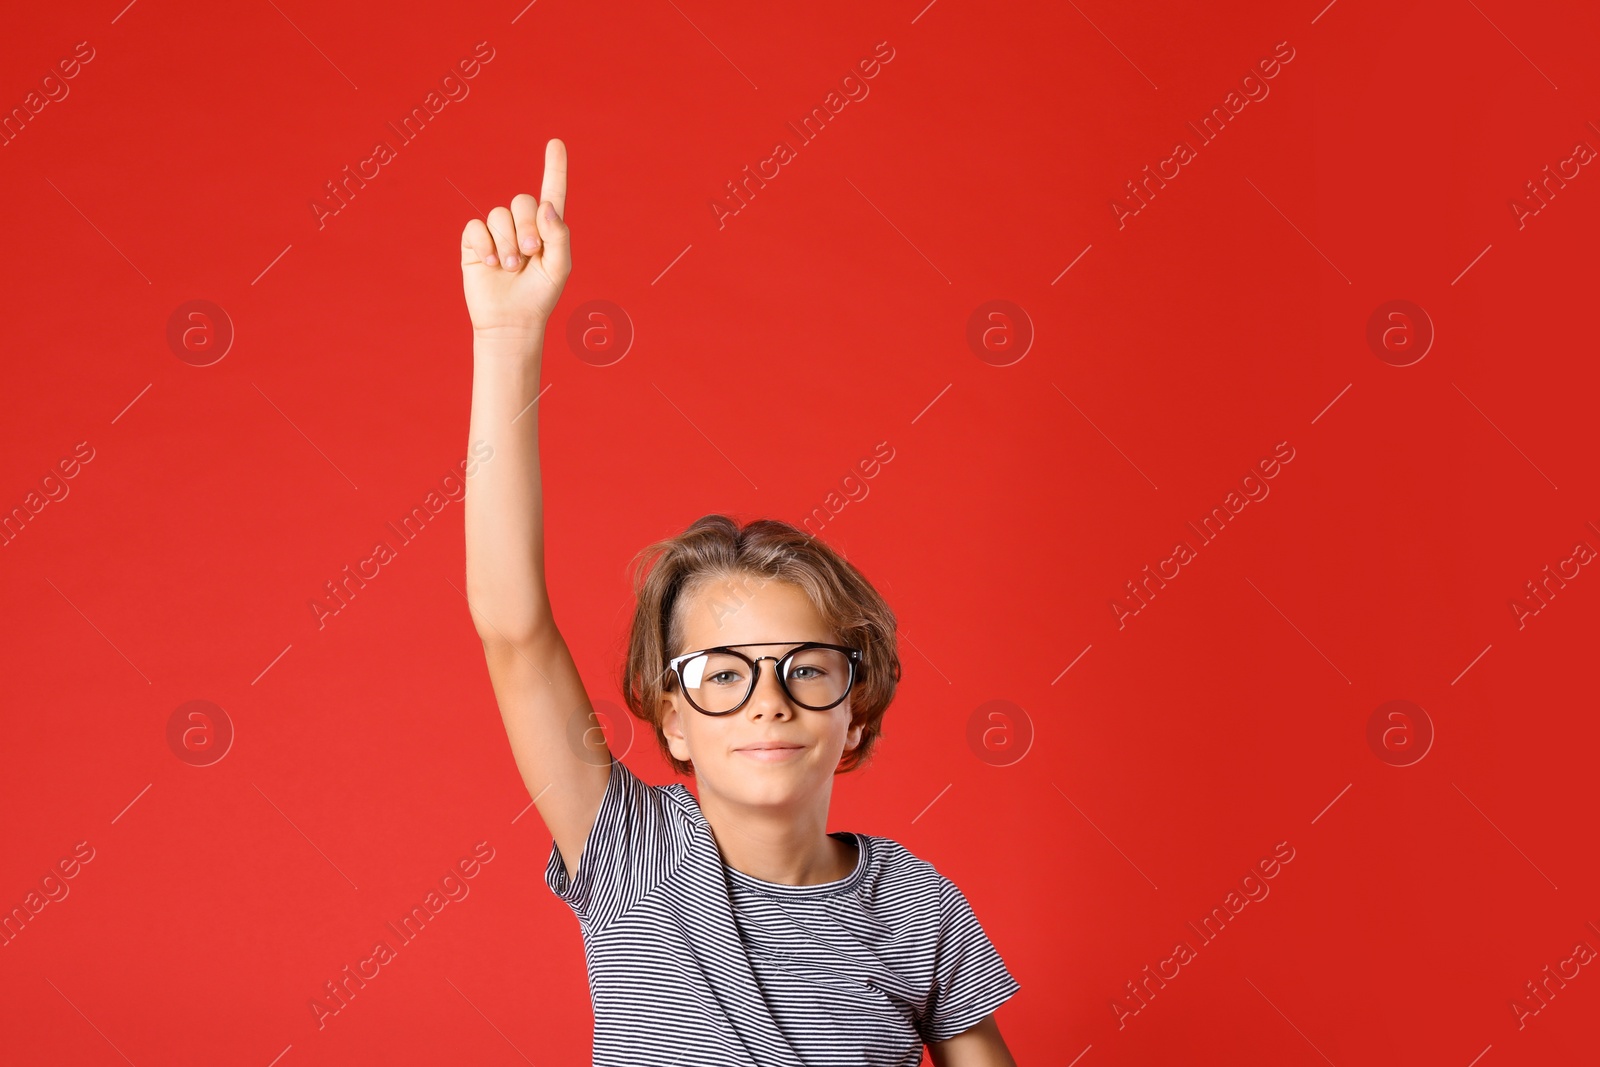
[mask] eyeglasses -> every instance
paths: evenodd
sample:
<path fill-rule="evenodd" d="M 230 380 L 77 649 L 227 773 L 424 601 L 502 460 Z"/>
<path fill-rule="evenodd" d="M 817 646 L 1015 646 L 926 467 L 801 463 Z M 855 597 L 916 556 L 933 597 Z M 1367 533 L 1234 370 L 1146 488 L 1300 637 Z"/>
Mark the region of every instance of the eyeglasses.
<path fill-rule="evenodd" d="M 807 641 L 780 657 L 768 655 L 752 658 L 725 645 L 684 654 L 668 661 L 667 674 L 675 676 L 691 706 L 703 715 L 724 716 L 740 710 L 748 701 L 759 678 L 762 660 L 774 660 L 778 683 L 793 704 L 811 710 L 828 710 L 842 702 L 852 689 L 863 653 L 858 648 Z M 740 647 L 790 644 L 794 642 L 749 643 Z"/>

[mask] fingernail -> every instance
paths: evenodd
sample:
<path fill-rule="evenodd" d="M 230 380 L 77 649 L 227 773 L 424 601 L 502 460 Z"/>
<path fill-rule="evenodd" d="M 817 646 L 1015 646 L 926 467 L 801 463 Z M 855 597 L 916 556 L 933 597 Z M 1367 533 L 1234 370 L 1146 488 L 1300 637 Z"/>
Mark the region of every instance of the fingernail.
<path fill-rule="evenodd" d="M 518 263 L 518 257 L 514 254 L 511 255 L 506 258 L 506 265 L 508 269 L 515 269 Z"/>
<path fill-rule="evenodd" d="M 523 252 L 531 254 L 535 249 L 535 239 L 530 235 L 526 235 L 522 238 L 521 245 Z"/>
<path fill-rule="evenodd" d="M 497 258 L 494 253 L 490 253 L 485 257 L 484 261 L 486 265 L 493 266 L 497 265 Z"/>

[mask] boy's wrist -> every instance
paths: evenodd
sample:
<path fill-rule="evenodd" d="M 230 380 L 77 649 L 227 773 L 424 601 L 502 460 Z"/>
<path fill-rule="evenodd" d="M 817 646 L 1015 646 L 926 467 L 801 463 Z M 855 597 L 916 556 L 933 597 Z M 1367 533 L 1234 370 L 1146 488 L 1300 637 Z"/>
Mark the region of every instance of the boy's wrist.
<path fill-rule="evenodd" d="M 538 354 L 542 347 L 545 332 L 543 324 L 535 326 L 474 330 L 473 336 L 474 352 L 494 355 L 515 354 Z"/>

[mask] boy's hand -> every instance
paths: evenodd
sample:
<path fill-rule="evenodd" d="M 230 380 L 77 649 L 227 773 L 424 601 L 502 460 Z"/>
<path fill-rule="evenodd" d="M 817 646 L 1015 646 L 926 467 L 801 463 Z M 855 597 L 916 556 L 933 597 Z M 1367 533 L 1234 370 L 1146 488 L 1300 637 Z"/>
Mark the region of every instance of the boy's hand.
<path fill-rule="evenodd" d="M 564 221 L 567 174 L 566 148 L 558 138 L 547 142 L 541 197 L 538 201 L 525 192 L 513 197 L 509 207 L 493 207 L 486 220 L 471 219 L 463 231 L 461 244 L 464 291 L 475 335 L 518 337 L 541 334 L 571 271 L 570 231 Z"/>

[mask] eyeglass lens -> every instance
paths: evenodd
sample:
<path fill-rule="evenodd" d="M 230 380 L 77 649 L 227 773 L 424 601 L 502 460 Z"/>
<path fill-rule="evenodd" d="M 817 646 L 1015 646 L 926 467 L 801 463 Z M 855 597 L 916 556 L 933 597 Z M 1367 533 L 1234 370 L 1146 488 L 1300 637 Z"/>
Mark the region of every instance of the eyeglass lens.
<path fill-rule="evenodd" d="M 699 655 L 685 661 L 679 668 L 687 694 L 697 707 L 711 713 L 723 713 L 739 707 L 752 688 L 753 672 L 748 662 L 731 653 L 714 652 Z M 834 649 L 807 648 L 789 658 L 785 680 L 790 695 L 797 704 L 812 709 L 821 709 L 840 702 L 850 682 L 850 663 L 847 655 Z M 767 667 L 777 667 L 774 661 L 766 660 Z"/>

